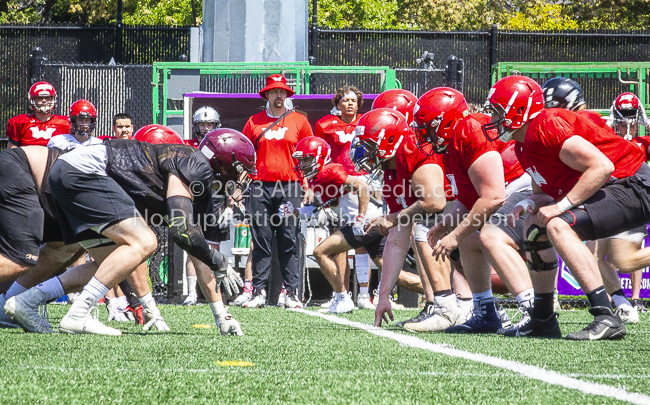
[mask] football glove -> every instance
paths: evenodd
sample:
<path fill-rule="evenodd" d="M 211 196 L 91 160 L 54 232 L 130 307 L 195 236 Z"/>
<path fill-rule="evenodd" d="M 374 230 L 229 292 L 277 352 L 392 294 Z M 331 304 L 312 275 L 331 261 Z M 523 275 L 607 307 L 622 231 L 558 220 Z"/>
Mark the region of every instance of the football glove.
<path fill-rule="evenodd" d="M 127 315 L 131 320 L 135 321 L 136 324 L 143 325 L 145 324 L 144 320 L 143 307 L 144 306 L 140 305 L 138 307 L 134 309 L 129 306 L 128 308 L 127 306 Z"/>
<path fill-rule="evenodd" d="M 108 321 L 128 322 L 129 320 L 125 314 L 126 309 L 119 308 L 118 303 L 112 303 L 106 305 L 108 312 Z"/>
<path fill-rule="evenodd" d="M 148 308 L 144 310 L 144 318 L 145 324 L 143 328 L 144 331 L 148 331 L 155 325 L 158 330 L 162 332 L 170 331 L 170 329 L 164 320 L 158 308 L 150 309 Z"/>
<path fill-rule="evenodd" d="M 219 328 L 221 335 L 233 335 L 242 336 L 244 335 L 241 328 L 240 324 L 231 314 L 227 313 L 223 313 L 215 318 L 216 323 Z"/>
<path fill-rule="evenodd" d="M 218 225 L 220 229 L 224 229 L 228 228 L 233 221 L 233 215 L 234 213 L 232 208 L 228 207 L 222 212 L 222 213 L 218 220 Z"/>
<path fill-rule="evenodd" d="M 282 218 L 287 217 L 293 214 L 294 208 L 293 204 L 289 201 L 290 202 L 284 203 L 279 206 L 278 213 Z"/>
<path fill-rule="evenodd" d="M 358 236 L 365 235 L 365 229 L 364 231 L 365 225 L 365 221 L 364 217 L 359 215 L 355 219 L 354 223 L 352 225 L 352 230 L 355 236 Z"/>
<path fill-rule="evenodd" d="M 303 206 L 298 208 L 297 210 L 301 218 L 306 219 L 313 215 L 313 214 L 317 207 L 312 205 L 306 205 L 308 206 Z"/>
<path fill-rule="evenodd" d="M 217 290 L 221 284 L 223 285 L 226 293 L 229 296 L 235 296 L 239 294 L 239 287 L 243 288 L 244 283 L 240 275 L 226 262 L 226 268 L 222 270 L 217 270 L 213 271 L 214 274 L 217 280 Z"/>

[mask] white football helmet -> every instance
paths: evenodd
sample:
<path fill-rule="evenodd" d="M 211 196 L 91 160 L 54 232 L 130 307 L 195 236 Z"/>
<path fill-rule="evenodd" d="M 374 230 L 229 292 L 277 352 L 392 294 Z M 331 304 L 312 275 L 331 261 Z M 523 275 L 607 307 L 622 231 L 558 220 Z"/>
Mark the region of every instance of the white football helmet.
<path fill-rule="evenodd" d="M 193 120 L 192 124 L 193 132 L 197 139 L 201 140 L 210 131 L 221 127 L 220 117 L 216 110 L 209 106 L 205 106 L 196 110 L 196 111 L 193 115 Z M 214 128 L 210 129 L 205 129 L 201 130 L 200 125 L 198 125 L 202 123 L 214 123 Z"/>

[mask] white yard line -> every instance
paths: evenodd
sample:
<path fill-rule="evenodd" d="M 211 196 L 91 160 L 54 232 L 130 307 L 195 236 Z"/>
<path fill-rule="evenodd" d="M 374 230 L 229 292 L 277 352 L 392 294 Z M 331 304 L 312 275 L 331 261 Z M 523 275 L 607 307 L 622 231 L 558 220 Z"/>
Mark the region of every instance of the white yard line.
<path fill-rule="evenodd" d="M 520 374 L 526 377 L 559 386 L 580 391 L 587 394 L 603 396 L 636 404 L 650 404 L 650 396 L 642 394 L 629 392 L 624 389 L 601 384 L 583 381 L 550 370 L 514 361 L 506 360 L 478 353 L 473 353 L 457 349 L 441 344 L 434 344 L 413 336 L 395 333 L 388 330 L 330 315 L 323 314 L 318 312 L 301 309 L 293 310 L 307 315 L 321 318 L 331 322 L 364 330 L 374 335 L 391 339 L 404 345 L 454 357 L 491 365 Z"/>

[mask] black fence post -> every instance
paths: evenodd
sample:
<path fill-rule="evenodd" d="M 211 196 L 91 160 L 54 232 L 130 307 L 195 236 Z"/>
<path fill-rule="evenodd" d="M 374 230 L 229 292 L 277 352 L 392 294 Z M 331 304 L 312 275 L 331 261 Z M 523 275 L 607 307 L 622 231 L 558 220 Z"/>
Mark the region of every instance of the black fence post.
<path fill-rule="evenodd" d="M 316 62 L 316 52 L 318 45 L 318 31 L 317 24 L 318 26 L 317 17 L 317 0 L 312 0 L 312 17 L 310 49 L 310 54 L 308 58 L 310 65 L 314 65 Z"/>
<path fill-rule="evenodd" d="M 28 75 L 30 79 L 30 83 L 32 84 L 39 81 L 43 79 L 43 69 L 42 67 L 43 63 L 46 59 L 43 55 L 43 50 L 39 47 L 33 47 L 29 56 Z"/>
<path fill-rule="evenodd" d="M 490 79 L 491 84 L 491 80 L 492 70 L 493 66 L 497 64 L 497 39 L 498 29 L 496 24 L 493 24 L 489 31 L 490 40 L 489 53 L 489 57 L 490 73 L 489 71 Z"/>
<path fill-rule="evenodd" d="M 458 59 L 455 55 L 450 55 L 447 59 L 445 69 L 444 71 L 445 83 L 446 86 L 451 87 L 461 92 L 463 91 L 464 73 L 464 63 L 462 59 Z"/>
<path fill-rule="evenodd" d="M 123 63 L 123 0 L 117 0 L 117 22 L 116 31 L 115 54 L 115 59 L 117 63 Z"/>

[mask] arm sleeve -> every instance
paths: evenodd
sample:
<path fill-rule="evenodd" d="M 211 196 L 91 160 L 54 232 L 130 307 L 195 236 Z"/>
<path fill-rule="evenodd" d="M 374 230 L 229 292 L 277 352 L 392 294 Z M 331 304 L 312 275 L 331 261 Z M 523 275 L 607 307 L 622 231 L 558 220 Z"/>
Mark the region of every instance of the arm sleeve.
<path fill-rule="evenodd" d="M 199 260 L 207 265 L 214 271 L 226 269 L 228 264 L 227 257 L 208 244 L 203 235 L 200 228 L 192 221 L 193 215 L 193 209 L 191 200 L 189 198 L 180 196 L 174 196 L 167 199 L 167 206 L 169 221 L 170 233 L 172 238 L 177 245 Z"/>

